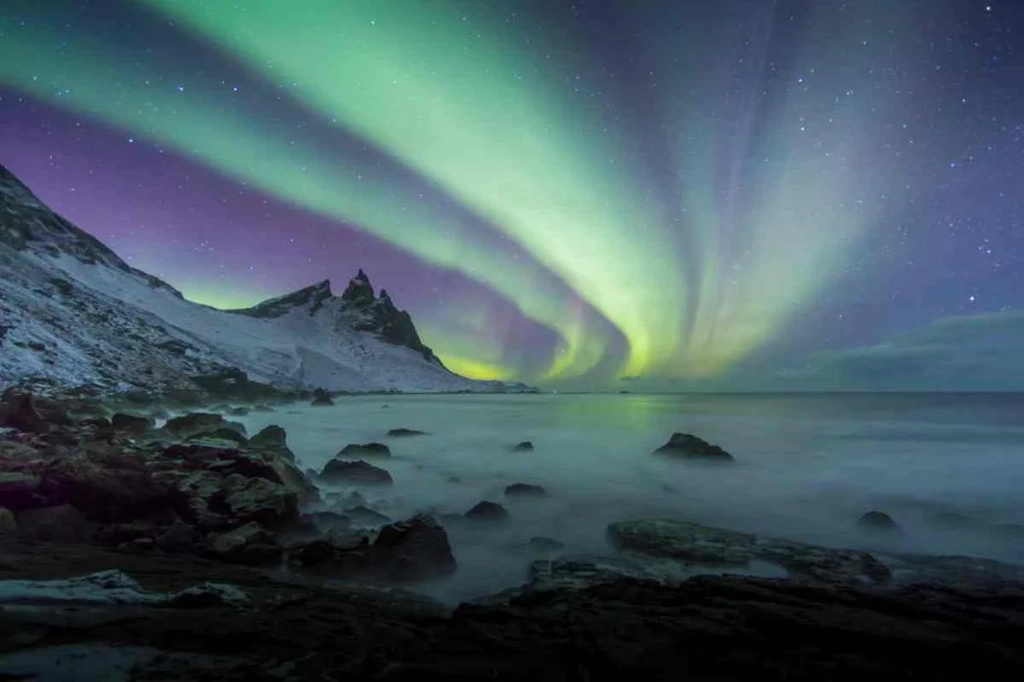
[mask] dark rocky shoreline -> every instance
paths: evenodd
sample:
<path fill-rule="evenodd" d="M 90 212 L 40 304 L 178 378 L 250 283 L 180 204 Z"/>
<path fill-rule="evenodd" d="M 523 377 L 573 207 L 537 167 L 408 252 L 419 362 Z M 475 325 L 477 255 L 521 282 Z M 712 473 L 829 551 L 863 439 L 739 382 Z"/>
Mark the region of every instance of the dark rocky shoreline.
<path fill-rule="evenodd" d="M 457 572 L 442 520 L 424 514 L 394 521 L 367 507 L 357 493 L 324 495 L 297 466 L 283 429 L 271 426 L 250 437 L 229 410 L 182 415 L 154 429 L 155 404 L 115 413 L 97 397 L 8 390 L 0 404 L 0 679 L 279 680 L 381 679 L 488 679 L 601 680 L 641 675 L 651 679 L 851 679 L 870 675 L 909 679 L 953 679 L 982 669 L 993 679 L 1020 677 L 1024 663 L 1018 644 L 1024 632 L 1024 567 L 961 557 L 916 557 L 838 550 L 672 520 L 628 520 L 610 525 L 608 556 L 558 557 L 557 541 L 543 538 L 555 556 L 534 562 L 524 586 L 453 609 L 402 590 L 401 585 Z M 71 588 L 20 584 L 16 581 L 76 578 L 101 571 L 121 571 L 91 579 L 88 599 Z M 676 445 L 722 457 L 693 436 L 677 436 Z M 770 566 L 776 578 L 706 573 L 754 572 L 754 566 Z M 249 409 L 269 409 L 269 396 L 248 397 Z M 503 519 L 488 506 L 485 520 Z M 158 596 L 191 590 L 170 600 Z"/>

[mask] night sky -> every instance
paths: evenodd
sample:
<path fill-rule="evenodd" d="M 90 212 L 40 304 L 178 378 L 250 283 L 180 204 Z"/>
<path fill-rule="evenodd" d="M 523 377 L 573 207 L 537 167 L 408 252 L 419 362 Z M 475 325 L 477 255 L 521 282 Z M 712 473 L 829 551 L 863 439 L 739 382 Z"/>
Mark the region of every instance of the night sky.
<path fill-rule="evenodd" d="M 53 208 L 108 244 L 131 264 L 165 279 L 194 301 L 238 308 L 330 277 L 337 294 L 360 266 L 412 316 L 426 341 L 453 370 L 475 377 L 517 379 L 564 388 L 891 389 L 1024 389 L 1024 40 L 1024 2 L 924 0 L 707 0 L 565 0 L 187 0 L 4 0 L 0 5 L 0 159 Z"/>

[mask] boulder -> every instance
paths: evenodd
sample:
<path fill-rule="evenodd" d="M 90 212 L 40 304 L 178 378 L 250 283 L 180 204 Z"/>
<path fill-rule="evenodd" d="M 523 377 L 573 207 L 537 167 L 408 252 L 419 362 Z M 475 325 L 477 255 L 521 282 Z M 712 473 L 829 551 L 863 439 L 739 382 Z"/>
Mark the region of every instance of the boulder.
<path fill-rule="evenodd" d="M 564 548 L 564 544 L 556 539 L 542 536 L 537 536 L 529 539 L 528 544 L 528 548 L 532 551 L 543 554 L 561 552 Z"/>
<path fill-rule="evenodd" d="M 390 437 L 405 437 L 421 435 L 429 435 L 428 432 L 413 429 L 403 428 L 396 428 L 388 431 L 386 435 Z"/>
<path fill-rule="evenodd" d="M 386 456 L 390 456 L 391 452 L 387 445 L 376 442 L 371 442 L 362 444 L 348 444 L 338 453 L 337 457 L 368 456 L 376 456 L 381 457 Z"/>
<path fill-rule="evenodd" d="M 476 521 L 495 522 L 506 522 L 510 520 L 510 514 L 502 505 L 488 501 L 481 501 L 464 514 L 465 518 Z"/>
<path fill-rule="evenodd" d="M 128 522 L 146 518 L 166 517 L 178 508 L 179 500 L 168 486 L 154 478 L 144 458 L 133 454 L 109 450 L 81 451 L 49 463 L 42 473 L 43 481 L 39 489 L 45 490 L 49 499 L 72 504 L 90 519 L 107 523 Z"/>
<path fill-rule="evenodd" d="M 712 444 L 694 435 L 674 432 L 669 441 L 654 451 L 656 454 L 680 458 L 716 461 L 734 461 L 733 456 L 720 447 Z"/>
<path fill-rule="evenodd" d="M 185 439 L 190 442 L 201 441 L 217 443 L 230 443 L 239 446 L 246 446 L 249 440 L 243 435 L 237 431 L 231 428 L 222 427 L 211 431 L 205 431 L 193 434 Z"/>
<path fill-rule="evenodd" d="M 194 412 L 168 419 L 162 428 L 176 435 L 186 436 L 205 431 L 210 431 L 220 427 L 225 420 L 221 414 L 201 412 Z"/>
<path fill-rule="evenodd" d="M 250 414 L 250 408 L 243 406 L 239 406 L 237 407 L 233 407 L 228 410 L 228 414 L 231 416 L 245 416 Z"/>
<path fill-rule="evenodd" d="M 289 458 L 294 460 L 294 455 L 287 446 L 287 436 L 286 432 L 282 427 L 275 425 L 269 425 L 250 438 L 247 443 L 253 448 L 275 450 L 279 451 L 283 454 L 287 454 Z"/>
<path fill-rule="evenodd" d="M 12 428 L 22 432 L 42 434 L 50 431 L 50 424 L 40 411 L 33 394 L 12 389 L 8 389 L 0 397 L 0 427 Z"/>
<path fill-rule="evenodd" d="M 0 507 L 0 541 L 12 538 L 17 536 L 17 522 L 15 513 L 12 510 L 5 507 Z"/>
<path fill-rule="evenodd" d="M 376 526 L 392 522 L 389 517 L 374 510 L 364 505 L 360 505 L 346 511 L 346 515 L 352 525 L 359 526 Z"/>
<path fill-rule="evenodd" d="M 394 581 L 412 581 L 446 576 L 455 572 L 456 564 L 445 529 L 432 516 L 418 515 L 408 520 L 384 526 L 371 546 L 365 567 L 377 578 Z"/>
<path fill-rule="evenodd" d="M 252 522 L 226 532 L 208 536 L 206 540 L 206 552 L 211 558 L 228 562 L 250 565 L 265 565 L 274 564 L 280 560 L 282 549 L 277 545 L 273 535 L 256 523 Z"/>
<path fill-rule="evenodd" d="M 542 486 L 522 483 L 516 483 L 506 487 L 504 491 L 505 496 L 512 497 L 532 497 L 547 496 L 547 491 Z"/>
<path fill-rule="evenodd" d="M 45 498 L 40 488 L 43 479 L 38 474 L 28 471 L 0 471 L 0 501 L 5 507 L 15 511 L 42 506 L 45 502 Z"/>
<path fill-rule="evenodd" d="M 297 492 L 279 483 L 275 483 L 263 478 L 255 477 L 251 478 L 235 473 L 227 476 L 223 482 L 223 501 L 229 509 L 234 522 L 249 522 L 253 521 L 265 524 L 280 523 L 297 519 L 299 514 L 298 509 L 299 505 Z"/>
<path fill-rule="evenodd" d="M 857 527 L 865 531 L 895 534 L 902 532 L 900 526 L 886 513 L 872 510 L 864 514 L 857 522 Z"/>
<path fill-rule="evenodd" d="M 156 538 L 156 546 L 163 551 L 170 553 L 187 553 L 193 551 L 201 537 L 198 531 L 190 525 L 180 520 L 176 520 L 170 527 Z"/>
<path fill-rule="evenodd" d="M 351 483 L 375 485 L 389 485 L 393 483 L 392 477 L 386 470 L 374 466 L 362 460 L 349 461 L 337 459 L 333 459 L 326 464 L 320 473 L 319 478 L 324 481 L 331 483 L 347 482 Z"/>
<path fill-rule="evenodd" d="M 534 446 L 531 441 L 524 441 L 515 445 L 512 449 L 516 452 L 526 451 L 530 451 L 534 450 Z"/>
<path fill-rule="evenodd" d="M 17 513 L 16 518 L 18 537 L 23 540 L 37 542 L 52 542 L 84 544 L 90 542 L 93 538 L 95 527 L 79 510 L 68 504 L 25 510 Z"/>
<path fill-rule="evenodd" d="M 687 566 L 734 569 L 738 572 L 769 573 L 769 577 L 785 577 L 814 584 L 883 585 L 890 582 L 893 574 L 884 564 L 867 552 L 836 549 L 705 526 L 691 522 L 665 519 L 647 519 L 612 523 L 608 526 L 607 535 L 613 547 L 658 559 L 669 559 Z"/>
<path fill-rule="evenodd" d="M 319 388 L 314 390 L 311 405 L 314 406 L 332 406 L 334 403 L 329 392 L 321 388 Z"/>
<path fill-rule="evenodd" d="M 148 417 L 119 412 L 111 416 L 111 425 L 115 431 L 137 434 L 144 433 L 155 425 L 155 421 L 152 417 Z"/>

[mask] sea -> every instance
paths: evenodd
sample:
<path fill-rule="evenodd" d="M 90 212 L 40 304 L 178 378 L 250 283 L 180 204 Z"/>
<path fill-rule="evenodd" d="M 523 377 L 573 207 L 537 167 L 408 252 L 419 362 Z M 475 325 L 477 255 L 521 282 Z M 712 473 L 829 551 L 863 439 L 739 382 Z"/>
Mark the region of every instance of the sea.
<path fill-rule="evenodd" d="M 609 522 L 641 518 L 672 518 L 806 542 L 879 551 L 971 555 L 1024 564 L 1024 394 L 699 394 L 677 395 L 604 394 L 376 395 L 340 396 L 330 408 L 291 404 L 241 418 L 251 434 L 270 423 L 282 426 L 302 468 L 320 469 L 348 443 L 385 442 L 394 454 L 389 458 L 368 460 L 393 474 L 393 486 L 359 488 L 373 508 L 397 520 L 424 511 L 442 515 L 461 514 L 482 500 L 496 501 L 510 510 L 510 524 L 447 524 L 459 569 L 453 577 L 418 588 L 436 598 L 459 602 L 523 584 L 533 558 L 527 543 L 536 536 L 563 542 L 566 554 L 609 554 L 605 531 Z M 672 460 L 651 454 L 675 432 L 691 433 L 722 447 L 736 458 L 732 465 Z M 905 531 L 893 536 L 863 532 L 855 522 L 871 509 L 888 513 Z M 505 498 L 504 489 L 513 482 L 541 485 L 549 494 L 538 498 Z M 427 435 L 399 438 L 385 436 L 393 428 L 418 429 Z M 520 441 L 531 441 L 533 451 L 513 451 Z"/>

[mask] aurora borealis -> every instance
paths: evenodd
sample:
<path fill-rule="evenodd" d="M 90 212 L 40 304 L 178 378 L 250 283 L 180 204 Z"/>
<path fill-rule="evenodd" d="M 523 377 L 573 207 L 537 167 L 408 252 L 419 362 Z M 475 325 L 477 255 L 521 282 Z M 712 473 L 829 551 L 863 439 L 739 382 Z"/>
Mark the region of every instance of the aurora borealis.
<path fill-rule="evenodd" d="M 330 277 L 339 291 L 359 266 L 413 315 L 424 339 L 452 369 L 468 375 L 566 386 L 626 387 L 644 382 L 735 385 L 788 368 L 805 355 L 878 344 L 944 317 L 1009 312 L 1021 306 L 1024 133 L 1024 55 L 1014 52 L 1013 31 L 1024 28 L 1024 10 L 1012 3 L 887 0 L 800 2 L 600 2 L 391 0 L 103 1 L 84 2 L 7 0 L 0 8 L 0 153 L 3 161 L 55 209 L 194 300 L 224 307 L 245 305 Z"/>

